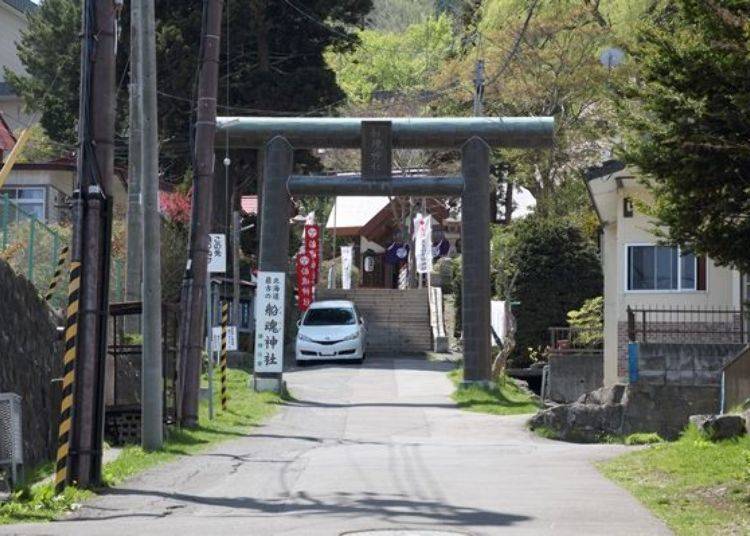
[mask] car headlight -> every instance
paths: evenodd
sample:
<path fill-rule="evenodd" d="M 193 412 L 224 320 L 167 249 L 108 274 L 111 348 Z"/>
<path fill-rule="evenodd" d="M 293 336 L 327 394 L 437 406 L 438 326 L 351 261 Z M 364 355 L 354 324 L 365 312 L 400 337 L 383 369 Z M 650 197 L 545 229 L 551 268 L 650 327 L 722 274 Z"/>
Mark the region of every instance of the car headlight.
<path fill-rule="evenodd" d="M 340 340 L 345 341 L 354 340 L 358 338 L 359 337 L 359 333 L 357 332 L 355 332 L 350 335 L 345 337 L 342 339 Z"/>
<path fill-rule="evenodd" d="M 311 338 L 301 333 L 298 333 L 298 339 L 302 341 L 313 342 L 315 342 Z"/>

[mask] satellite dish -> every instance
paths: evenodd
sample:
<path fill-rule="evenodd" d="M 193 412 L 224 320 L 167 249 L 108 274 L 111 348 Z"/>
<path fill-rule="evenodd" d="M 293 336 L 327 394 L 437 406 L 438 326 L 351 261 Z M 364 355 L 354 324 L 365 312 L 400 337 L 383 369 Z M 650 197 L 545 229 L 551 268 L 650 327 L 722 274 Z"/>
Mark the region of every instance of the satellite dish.
<path fill-rule="evenodd" d="M 623 61 L 625 56 L 625 52 L 621 49 L 616 47 L 607 47 L 601 54 L 599 59 L 602 65 L 610 69 L 619 65 Z"/>

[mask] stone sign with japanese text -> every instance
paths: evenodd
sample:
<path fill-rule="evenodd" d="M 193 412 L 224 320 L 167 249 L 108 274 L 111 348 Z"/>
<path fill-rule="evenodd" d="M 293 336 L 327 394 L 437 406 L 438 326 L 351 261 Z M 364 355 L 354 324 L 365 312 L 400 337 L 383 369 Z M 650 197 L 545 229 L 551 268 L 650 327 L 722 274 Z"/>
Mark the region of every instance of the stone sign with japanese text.
<path fill-rule="evenodd" d="M 264 373 L 281 373 L 283 369 L 284 341 L 285 274 L 281 272 L 270 272 L 258 271 L 257 278 L 256 318 L 255 355 L 255 372 Z"/>

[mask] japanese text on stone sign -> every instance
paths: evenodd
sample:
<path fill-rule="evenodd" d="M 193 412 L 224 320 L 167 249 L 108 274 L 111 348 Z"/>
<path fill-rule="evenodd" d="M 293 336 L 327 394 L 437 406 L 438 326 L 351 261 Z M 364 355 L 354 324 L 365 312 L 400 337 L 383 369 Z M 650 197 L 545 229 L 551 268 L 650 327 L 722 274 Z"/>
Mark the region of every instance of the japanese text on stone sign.
<path fill-rule="evenodd" d="M 255 372 L 282 373 L 283 363 L 284 331 L 285 279 L 284 272 L 258 272 L 258 284 L 256 308 Z"/>

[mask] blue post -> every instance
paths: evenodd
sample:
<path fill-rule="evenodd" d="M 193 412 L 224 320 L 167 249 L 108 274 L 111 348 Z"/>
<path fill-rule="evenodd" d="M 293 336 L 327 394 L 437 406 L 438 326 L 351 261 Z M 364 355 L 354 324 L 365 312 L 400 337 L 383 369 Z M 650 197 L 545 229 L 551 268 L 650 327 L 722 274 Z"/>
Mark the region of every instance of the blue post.
<path fill-rule="evenodd" d="M 639 344 L 636 342 L 628 342 L 628 354 L 629 376 L 629 380 L 631 384 L 637 382 L 639 377 L 638 364 Z"/>

